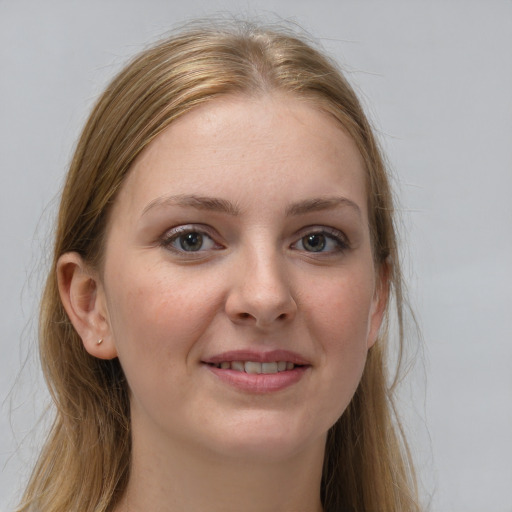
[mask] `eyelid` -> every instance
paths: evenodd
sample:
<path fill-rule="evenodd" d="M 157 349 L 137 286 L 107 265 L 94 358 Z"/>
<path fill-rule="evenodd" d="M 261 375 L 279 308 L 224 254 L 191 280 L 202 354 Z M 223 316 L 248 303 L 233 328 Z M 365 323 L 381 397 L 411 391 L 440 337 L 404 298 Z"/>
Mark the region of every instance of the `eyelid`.
<path fill-rule="evenodd" d="M 339 249 L 334 252 L 342 252 L 349 249 L 351 246 L 350 242 L 346 234 L 342 230 L 327 226 L 309 226 L 301 229 L 296 235 L 296 241 L 291 246 L 292 248 L 298 244 L 306 235 L 322 234 L 334 241 L 337 245 Z M 322 255 L 331 254 L 335 251 L 321 251 L 317 252 L 309 251 L 304 251 L 310 254 Z"/>
<path fill-rule="evenodd" d="M 160 245 L 166 249 L 178 255 L 194 258 L 199 256 L 204 257 L 204 253 L 213 250 L 223 249 L 225 247 L 217 241 L 219 237 L 210 227 L 200 224 L 184 224 L 166 230 L 159 240 Z M 186 251 L 173 247 L 172 243 L 181 236 L 188 234 L 189 233 L 198 233 L 212 240 L 214 247 L 206 249 L 200 249 L 196 251 Z"/>

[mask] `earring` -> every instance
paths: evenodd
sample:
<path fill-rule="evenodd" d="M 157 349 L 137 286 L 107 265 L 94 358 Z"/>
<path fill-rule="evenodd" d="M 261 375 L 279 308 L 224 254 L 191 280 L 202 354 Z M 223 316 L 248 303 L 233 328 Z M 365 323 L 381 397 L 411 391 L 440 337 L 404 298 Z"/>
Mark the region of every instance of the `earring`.
<path fill-rule="evenodd" d="M 103 341 L 103 339 L 99 339 L 96 343 L 98 345 L 100 345 Z"/>

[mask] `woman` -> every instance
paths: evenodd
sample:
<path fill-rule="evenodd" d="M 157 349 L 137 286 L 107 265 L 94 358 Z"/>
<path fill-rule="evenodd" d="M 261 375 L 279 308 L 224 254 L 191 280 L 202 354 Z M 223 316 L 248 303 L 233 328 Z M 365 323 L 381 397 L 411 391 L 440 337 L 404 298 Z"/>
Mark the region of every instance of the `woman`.
<path fill-rule="evenodd" d="M 386 373 L 386 328 L 389 302 L 396 302 L 401 334 L 402 312 L 401 276 L 394 229 L 392 199 L 382 157 L 356 96 L 335 66 L 312 46 L 292 34 L 245 25 L 196 26 L 140 54 L 110 84 L 90 116 L 76 150 L 61 201 L 53 264 L 42 301 L 40 333 L 42 363 L 57 410 L 55 420 L 19 510 L 56 511 L 337 511 L 418 511 L 412 464 L 393 412 L 392 395 Z"/>

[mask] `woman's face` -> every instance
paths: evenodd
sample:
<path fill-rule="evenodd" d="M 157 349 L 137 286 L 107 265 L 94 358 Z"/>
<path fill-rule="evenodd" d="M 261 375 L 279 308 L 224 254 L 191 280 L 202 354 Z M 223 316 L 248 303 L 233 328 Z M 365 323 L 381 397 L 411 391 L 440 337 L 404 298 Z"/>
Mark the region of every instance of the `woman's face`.
<path fill-rule="evenodd" d="M 108 228 L 102 286 L 111 336 L 130 388 L 134 438 L 154 442 L 165 441 L 223 456 L 277 458 L 290 455 L 308 447 L 323 447 L 326 433 L 348 405 L 359 383 L 369 346 L 374 342 L 381 319 L 384 299 L 379 301 L 371 250 L 363 163 L 354 143 L 333 119 L 294 97 L 273 95 L 261 98 L 227 97 L 192 110 L 163 131 L 136 160 L 116 200 Z"/>

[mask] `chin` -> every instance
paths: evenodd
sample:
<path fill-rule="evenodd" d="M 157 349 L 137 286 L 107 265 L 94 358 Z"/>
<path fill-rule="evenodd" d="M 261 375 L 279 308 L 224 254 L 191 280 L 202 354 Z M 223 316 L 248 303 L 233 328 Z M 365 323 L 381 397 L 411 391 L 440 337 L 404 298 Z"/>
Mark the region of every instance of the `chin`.
<path fill-rule="evenodd" d="M 208 446 L 213 446 L 218 455 L 239 461 L 248 460 L 252 463 L 262 463 L 281 462 L 291 459 L 305 451 L 313 449 L 324 451 L 328 427 L 316 430 L 304 429 L 304 422 L 286 423 L 282 421 L 274 421 L 278 418 L 267 418 L 265 413 L 258 412 L 233 422 L 228 430 L 217 431 L 217 439 Z"/>

